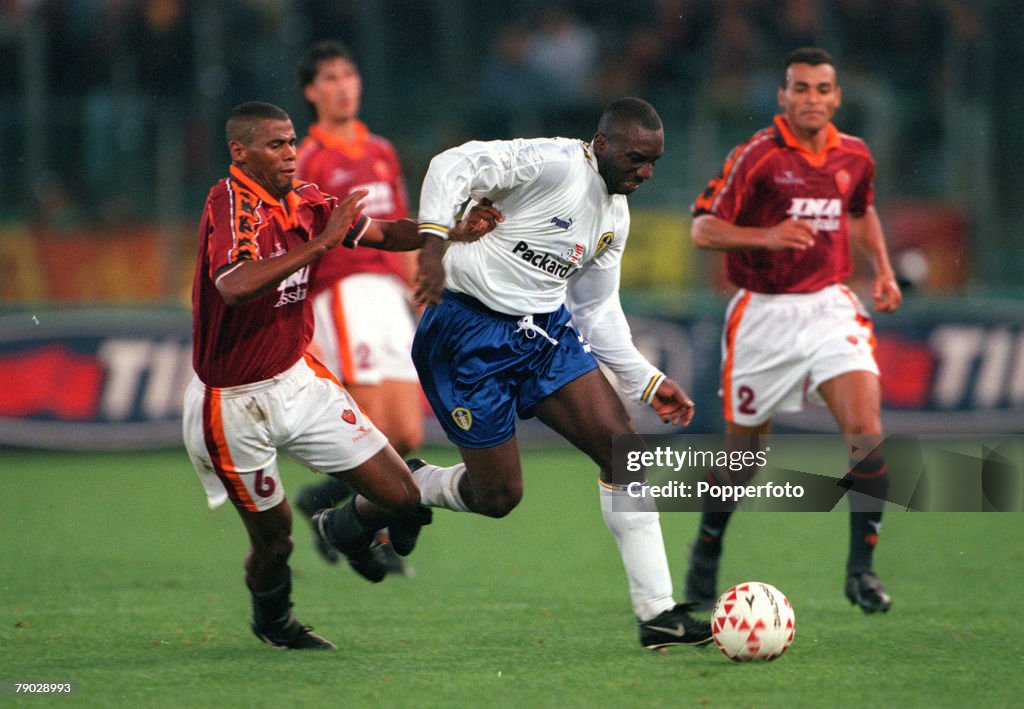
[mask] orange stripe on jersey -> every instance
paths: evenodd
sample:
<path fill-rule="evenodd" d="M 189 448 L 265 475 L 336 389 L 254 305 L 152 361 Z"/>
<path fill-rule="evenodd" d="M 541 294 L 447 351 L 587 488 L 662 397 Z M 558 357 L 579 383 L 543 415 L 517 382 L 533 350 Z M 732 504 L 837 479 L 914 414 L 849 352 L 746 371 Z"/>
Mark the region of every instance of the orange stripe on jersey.
<path fill-rule="evenodd" d="M 232 263 L 241 260 L 256 260 L 260 258 L 259 248 L 256 240 L 257 230 L 260 220 L 257 209 L 260 200 L 253 194 L 243 189 L 238 189 L 229 181 L 228 185 L 231 197 L 231 208 L 232 222 L 231 227 L 234 244 L 228 259 Z"/>
<path fill-rule="evenodd" d="M 691 212 L 695 216 L 702 214 L 714 214 L 717 203 L 722 194 L 733 186 L 734 171 L 743 160 L 749 149 L 762 140 L 766 139 L 775 140 L 775 135 L 772 128 L 765 128 L 754 134 L 748 141 L 737 146 L 728 154 L 719 175 L 710 181 L 708 185 L 695 201 L 691 208 Z"/>
<path fill-rule="evenodd" d="M 332 287 L 331 309 L 332 323 L 334 327 L 339 366 L 341 370 L 341 377 L 344 382 L 355 383 L 355 366 L 352 355 L 351 346 L 348 336 L 347 327 L 343 303 L 342 290 L 340 282 L 336 282 Z"/>
<path fill-rule="evenodd" d="M 224 432 L 223 420 L 221 414 L 221 401 L 220 390 L 214 387 L 207 387 L 204 399 L 204 436 L 206 445 L 215 473 L 224 485 L 228 496 L 235 505 L 253 512 L 258 511 L 235 468 Z"/>
<path fill-rule="evenodd" d="M 752 296 L 751 291 L 746 291 L 736 304 L 729 316 L 726 328 L 726 355 L 723 363 L 722 384 L 724 419 L 729 422 L 733 422 L 733 409 L 732 378 L 735 350 L 735 342 L 739 325 L 744 311 Z"/>

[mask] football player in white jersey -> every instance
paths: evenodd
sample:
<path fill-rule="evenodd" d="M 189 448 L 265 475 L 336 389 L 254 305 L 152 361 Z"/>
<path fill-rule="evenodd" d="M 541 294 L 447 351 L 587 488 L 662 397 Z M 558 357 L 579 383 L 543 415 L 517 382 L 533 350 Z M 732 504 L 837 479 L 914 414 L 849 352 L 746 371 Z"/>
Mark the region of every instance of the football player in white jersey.
<path fill-rule="evenodd" d="M 708 623 L 690 616 L 687 605 L 675 603 L 658 515 L 649 497 L 630 497 L 628 483 L 643 481 L 644 474 L 612 470 L 612 437 L 637 433 L 621 401 L 598 365 L 600 361 L 613 371 L 625 396 L 651 404 L 665 422 L 688 425 L 694 405 L 685 392 L 643 357 L 635 347 L 618 296 L 621 259 L 630 224 L 626 197 L 653 175 L 654 164 L 664 151 L 664 129 L 655 108 L 639 98 L 622 98 L 606 107 L 591 142 L 563 138 L 473 142 L 442 152 L 432 160 L 422 188 L 419 219 L 421 233 L 431 236 L 420 256 L 416 298 L 428 306 L 418 328 L 412 354 L 425 392 L 448 438 L 459 447 L 463 462 L 448 469 L 410 461 L 425 505 L 498 517 L 508 515 L 522 498 L 523 482 L 514 419 L 535 416 L 586 454 L 600 467 L 600 503 L 605 522 L 616 539 L 626 571 L 642 646 L 652 649 L 669 645 L 703 645 L 712 639 Z M 447 243 L 446 236 L 465 202 L 493 204 L 503 217 L 485 237 L 471 243 Z"/>

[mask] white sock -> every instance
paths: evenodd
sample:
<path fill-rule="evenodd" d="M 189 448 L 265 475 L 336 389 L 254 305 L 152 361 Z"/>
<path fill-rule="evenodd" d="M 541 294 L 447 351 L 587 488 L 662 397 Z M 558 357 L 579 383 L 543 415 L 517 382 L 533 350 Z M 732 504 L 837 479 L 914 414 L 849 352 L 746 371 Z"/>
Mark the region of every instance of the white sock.
<path fill-rule="evenodd" d="M 676 605 L 672 595 L 672 581 L 665 551 L 658 513 L 651 497 L 635 498 L 627 494 L 625 489 L 608 487 L 600 484 L 600 499 L 603 518 L 616 540 L 627 575 L 634 612 L 641 621 L 647 621 Z"/>
<path fill-rule="evenodd" d="M 429 464 L 424 465 L 412 473 L 414 479 L 420 489 L 421 499 L 422 504 L 429 507 L 438 507 L 456 511 L 465 512 L 469 511 L 458 490 L 458 486 L 466 467 L 462 462 L 452 467 L 442 468 Z"/>

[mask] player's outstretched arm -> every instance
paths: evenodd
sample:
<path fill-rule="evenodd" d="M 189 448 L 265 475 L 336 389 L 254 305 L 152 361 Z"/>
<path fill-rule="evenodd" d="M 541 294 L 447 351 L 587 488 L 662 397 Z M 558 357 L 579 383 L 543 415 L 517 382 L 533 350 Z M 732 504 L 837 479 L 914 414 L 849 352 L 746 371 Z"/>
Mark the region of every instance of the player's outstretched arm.
<path fill-rule="evenodd" d="M 651 405 L 661 418 L 663 422 L 684 427 L 688 426 L 692 420 L 694 413 L 694 403 L 680 386 L 673 380 L 665 378 L 659 385 L 651 400 Z"/>
<path fill-rule="evenodd" d="M 373 220 L 359 241 L 360 245 L 391 251 L 409 251 L 421 248 L 426 238 L 418 232 L 417 222 L 410 219 Z M 481 204 L 474 205 L 466 216 L 449 231 L 448 238 L 451 241 L 472 242 L 477 240 L 493 229 L 503 218 L 500 212 L 492 206 L 488 200 L 483 200 Z"/>
<path fill-rule="evenodd" d="M 787 219 L 771 227 L 742 227 L 710 214 L 701 214 L 694 219 L 691 228 L 691 239 L 697 248 L 725 251 L 747 249 L 757 249 L 775 251 L 788 249 L 803 251 L 813 247 L 816 231 L 808 222 L 797 219 Z"/>
<path fill-rule="evenodd" d="M 214 283 L 226 303 L 231 306 L 247 302 L 272 289 L 294 272 L 316 260 L 351 233 L 363 207 L 362 199 L 367 195 L 367 190 L 357 190 L 341 200 L 330 216 L 323 231 L 306 242 L 275 257 L 242 261 L 219 276 Z"/>

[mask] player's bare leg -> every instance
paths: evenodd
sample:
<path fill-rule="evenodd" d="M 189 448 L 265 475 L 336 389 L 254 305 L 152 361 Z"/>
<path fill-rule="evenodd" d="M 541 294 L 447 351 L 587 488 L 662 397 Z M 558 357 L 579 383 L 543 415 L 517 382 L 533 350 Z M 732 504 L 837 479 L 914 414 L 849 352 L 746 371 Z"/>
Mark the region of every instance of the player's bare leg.
<path fill-rule="evenodd" d="M 495 518 L 505 517 L 519 504 L 523 495 L 522 471 L 517 439 L 513 438 L 496 446 L 480 449 L 459 448 L 467 471 L 459 483 L 459 492 L 469 511 Z"/>
<path fill-rule="evenodd" d="M 253 607 L 252 628 L 257 637 L 275 647 L 285 649 L 336 649 L 333 644 L 312 632 L 312 628 L 299 623 L 290 610 L 291 576 L 288 562 L 293 546 L 291 538 L 292 514 L 289 503 L 286 499 L 272 509 L 259 512 L 236 507 L 250 538 L 250 550 L 246 560 L 246 584 L 251 591 Z"/>
<path fill-rule="evenodd" d="M 882 447 L 882 428 L 880 415 L 881 397 L 878 377 L 869 371 L 852 371 L 840 375 L 821 384 L 818 389 L 847 439 L 850 449 L 858 452 L 851 455 L 849 471 L 844 479 L 850 485 L 848 494 L 851 509 L 849 550 L 845 592 L 851 603 L 859 606 L 865 613 L 886 612 L 892 604 L 888 592 L 873 571 L 873 553 L 881 531 L 882 509 L 888 488 L 888 475 Z"/>

